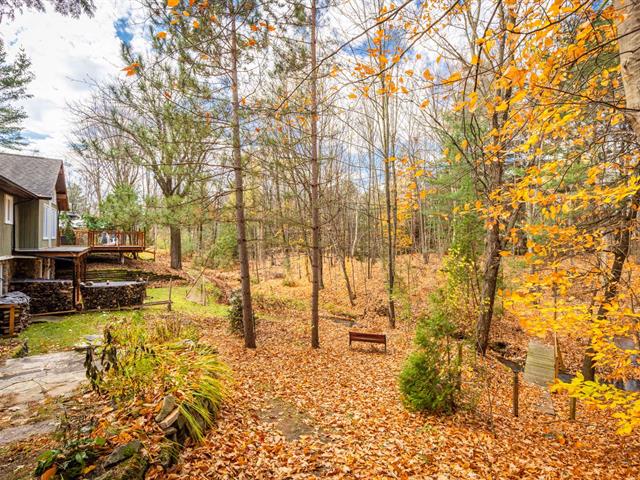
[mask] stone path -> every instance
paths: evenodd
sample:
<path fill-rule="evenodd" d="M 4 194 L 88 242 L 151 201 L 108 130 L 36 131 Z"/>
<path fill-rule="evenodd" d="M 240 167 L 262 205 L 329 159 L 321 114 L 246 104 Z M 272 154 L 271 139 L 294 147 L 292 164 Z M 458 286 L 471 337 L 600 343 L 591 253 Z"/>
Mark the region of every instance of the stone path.
<path fill-rule="evenodd" d="M 52 431 L 56 428 L 57 422 L 51 419 L 41 420 L 35 423 L 29 423 L 29 418 L 35 411 L 34 407 L 50 398 L 61 397 L 71 393 L 85 380 L 84 355 L 76 352 L 58 352 L 54 353 L 7 360 L 0 368 L 0 412 L 9 416 L 3 415 L 0 429 L 0 445 L 28 438 L 33 435 L 46 433 Z"/>

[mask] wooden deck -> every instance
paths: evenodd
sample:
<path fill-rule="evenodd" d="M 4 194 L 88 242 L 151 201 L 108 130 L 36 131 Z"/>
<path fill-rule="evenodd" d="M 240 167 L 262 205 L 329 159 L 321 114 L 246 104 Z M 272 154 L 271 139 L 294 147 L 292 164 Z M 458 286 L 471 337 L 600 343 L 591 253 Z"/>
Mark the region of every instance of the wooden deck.
<path fill-rule="evenodd" d="M 102 253 L 128 253 L 141 252 L 146 249 L 145 234 L 143 231 L 96 230 L 75 230 L 75 241 L 74 245 L 88 247 L 91 252 Z M 62 235 L 58 235 L 59 241 L 64 244 Z"/>

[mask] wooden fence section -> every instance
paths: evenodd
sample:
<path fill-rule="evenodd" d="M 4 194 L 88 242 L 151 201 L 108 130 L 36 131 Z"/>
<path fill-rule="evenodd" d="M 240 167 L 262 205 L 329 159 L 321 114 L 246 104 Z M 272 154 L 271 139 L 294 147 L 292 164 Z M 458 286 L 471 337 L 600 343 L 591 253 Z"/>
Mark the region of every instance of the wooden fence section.
<path fill-rule="evenodd" d="M 167 274 L 159 274 L 148 271 L 121 269 L 100 269 L 98 270 L 87 270 L 84 280 L 87 281 L 97 282 L 114 281 L 136 281 L 141 279 L 145 281 L 154 282 L 183 281 L 184 279 L 177 275 Z"/>
<path fill-rule="evenodd" d="M 101 252 L 135 252 L 144 251 L 146 247 L 145 235 L 144 231 L 99 230 L 98 230 L 78 229 L 74 231 L 74 237 L 71 242 L 61 231 L 58 236 L 61 244 L 66 245 L 89 246 L 92 251 Z"/>

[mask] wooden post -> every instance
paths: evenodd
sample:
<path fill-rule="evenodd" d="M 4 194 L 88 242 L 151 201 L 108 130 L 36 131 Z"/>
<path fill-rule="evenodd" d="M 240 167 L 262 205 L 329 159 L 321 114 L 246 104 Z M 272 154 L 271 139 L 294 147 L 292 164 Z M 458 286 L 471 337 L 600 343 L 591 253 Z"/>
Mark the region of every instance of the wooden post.
<path fill-rule="evenodd" d="M 513 406 L 512 410 L 513 416 L 518 417 L 519 415 L 519 376 L 517 371 L 513 369 Z"/>
<path fill-rule="evenodd" d="M 12 336 L 14 335 L 15 325 L 15 305 L 10 305 L 9 314 L 9 335 Z"/>
<path fill-rule="evenodd" d="M 570 421 L 575 421 L 576 416 L 576 412 L 577 400 L 574 396 L 570 398 L 569 409 L 569 417 Z"/>
<path fill-rule="evenodd" d="M 167 309 L 170 313 L 172 310 L 172 299 L 171 301 L 172 295 L 172 279 L 170 279 L 169 288 L 169 293 L 168 291 L 169 296 L 169 300 L 167 305 Z"/>

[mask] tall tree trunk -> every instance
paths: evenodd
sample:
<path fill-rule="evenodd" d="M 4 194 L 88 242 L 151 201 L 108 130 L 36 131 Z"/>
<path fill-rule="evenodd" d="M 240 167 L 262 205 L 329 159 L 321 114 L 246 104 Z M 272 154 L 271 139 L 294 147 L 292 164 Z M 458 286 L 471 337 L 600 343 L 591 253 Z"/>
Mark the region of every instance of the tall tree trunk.
<path fill-rule="evenodd" d="M 500 252 L 500 242 L 499 221 L 495 220 L 494 225 L 487 231 L 486 238 L 486 248 L 480 304 L 480 310 L 478 320 L 476 326 L 476 340 L 478 350 L 483 354 L 487 351 L 490 329 L 493 313 L 498 275 L 501 261 Z"/>
<path fill-rule="evenodd" d="M 312 300 L 311 323 L 311 344 L 313 348 L 319 348 L 319 296 L 321 272 L 320 242 L 319 184 L 320 174 L 318 151 L 318 134 L 317 130 L 318 116 L 317 81 L 317 44 L 316 29 L 317 17 L 316 0 L 311 0 L 311 74 L 311 195 L 312 225 Z"/>
<path fill-rule="evenodd" d="M 231 120 L 232 126 L 233 159 L 235 182 L 235 202 L 237 237 L 240 267 L 242 295 L 243 324 L 245 347 L 250 348 L 256 348 L 255 335 L 255 329 L 252 306 L 249 262 L 246 235 L 246 226 L 244 205 L 243 170 L 240 134 L 238 79 L 238 65 L 237 28 L 233 0 L 229 0 L 229 11 L 231 18 L 231 66 L 232 116 Z"/>
<path fill-rule="evenodd" d="M 183 269 L 182 268 L 182 261 L 181 254 L 182 256 L 181 239 L 181 230 L 178 226 L 172 225 L 170 227 L 170 250 L 171 268 L 179 270 Z"/>
<path fill-rule="evenodd" d="M 395 220 L 391 220 L 394 212 L 391 195 L 391 168 L 389 159 L 390 155 L 389 99 L 386 94 L 382 99 L 383 105 L 382 113 L 383 117 L 383 149 L 385 158 L 383 159 L 384 165 L 385 193 L 386 216 L 387 228 L 387 239 L 388 295 L 388 323 L 390 328 L 395 328 L 396 321 L 394 296 L 395 274 L 395 243 L 394 239 L 395 225 Z M 385 82 L 383 78 L 383 89 L 385 89 Z"/>
<path fill-rule="evenodd" d="M 624 214 L 618 235 L 616 244 L 613 248 L 614 258 L 608 278 L 606 280 L 604 297 L 600 303 L 597 314 L 597 318 L 601 320 L 605 318 L 607 314 L 607 307 L 617 294 L 625 263 L 628 258 L 631 238 L 631 230 L 635 224 L 640 206 L 640 190 L 637 190 L 633 196 L 625 214 Z M 586 381 L 593 381 L 595 377 L 595 365 L 593 357 L 595 353 L 590 344 L 585 354 L 583 361 L 582 373 Z"/>
<path fill-rule="evenodd" d="M 496 218 L 485 233 L 485 257 L 478 319 L 476 325 L 476 347 L 484 355 L 488 347 L 490 331 L 492 321 L 498 278 L 501 262 L 500 252 L 502 244 L 502 237 L 500 231 L 500 220 Z M 487 169 L 487 197 L 490 202 L 491 194 L 499 189 L 503 185 L 504 159 L 500 158 L 496 160 L 491 159 Z M 492 116 L 492 126 L 496 131 L 500 131 L 509 117 L 509 109 L 501 113 L 495 111 Z M 506 35 L 501 40 L 499 52 L 500 64 L 507 64 Z M 502 97 L 507 101 L 511 98 L 513 86 L 507 86 L 502 93 Z M 505 29 L 507 22 L 507 13 L 504 7 L 500 9 L 501 24 Z M 520 205 L 512 214 L 510 225 L 515 223 L 520 213 Z M 509 21 L 513 22 L 514 18 L 510 14 Z M 509 232 L 510 228 L 504 230 Z"/>

